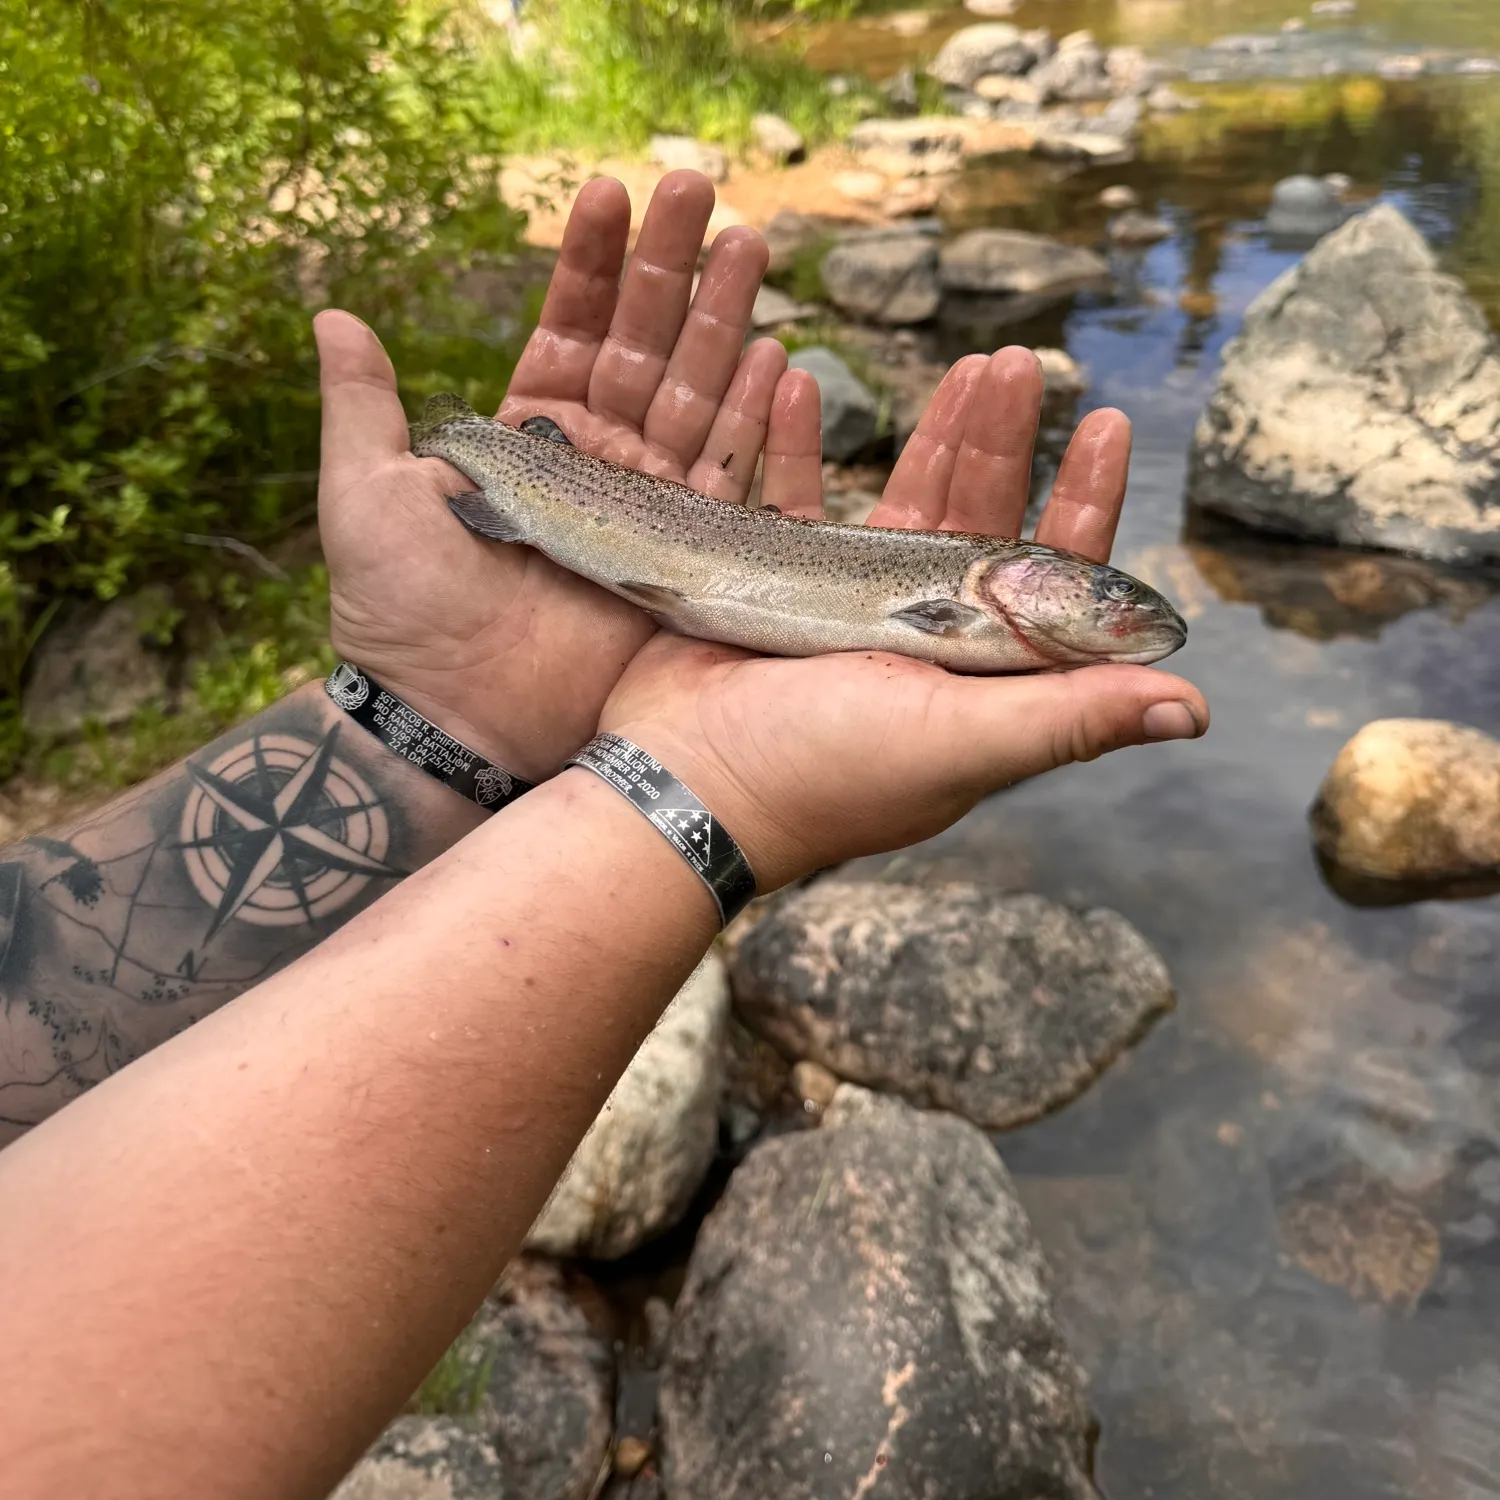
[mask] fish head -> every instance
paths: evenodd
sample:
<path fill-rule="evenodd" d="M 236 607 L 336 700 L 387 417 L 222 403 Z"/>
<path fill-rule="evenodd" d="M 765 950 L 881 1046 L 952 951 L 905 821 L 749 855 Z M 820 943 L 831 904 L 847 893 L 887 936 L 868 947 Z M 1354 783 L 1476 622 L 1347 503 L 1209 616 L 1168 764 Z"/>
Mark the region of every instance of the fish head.
<path fill-rule="evenodd" d="M 1119 570 L 1071 553 L 1032 544 L 1021 544 L 980 563 L 970 585 L 980 606 L 999 619 L 1040 657 L 1065 667 L 1090 662 L 1151 663 L 1172 654 L 1186 642 L 1187 626 L 1173 605 L 1153 588 Z"/>

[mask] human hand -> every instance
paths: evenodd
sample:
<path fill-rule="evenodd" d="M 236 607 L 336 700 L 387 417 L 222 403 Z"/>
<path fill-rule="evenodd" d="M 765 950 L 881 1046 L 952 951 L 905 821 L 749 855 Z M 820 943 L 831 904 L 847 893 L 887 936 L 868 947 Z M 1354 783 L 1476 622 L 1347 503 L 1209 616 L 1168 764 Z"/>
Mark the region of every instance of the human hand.
<path fill-rule="evenodd" d="M 627 662 L 655 628 L 639 610 L 523 546 L 497 546 L 468 532 L 452 518 L 444 498 L 473 484 L 440 460 L 414 458 L 391 364 L 371 330 L 347 313 L 325 312 L 314 322 L 322 365 L 324 426 L 319 521 L 330 572 L 332 640 L 336 649 L 457 738 L 529 781 L 551 775 L 594 731 L 600 709 Z M 744 501 L 763 445 L 773 489 L 819 490 L 816 441 L 810 459 L 783 451 L 769 417 L 787 356 L 769 337 L 741 350 L 768 254 L 762 237 L 749 228 L 729 228 L 716 237 L 690 309 L 691 285 L 715 193 L 701 174 L 678 171 L 663 178 L 648 209 L 634 254 L 621 283 L 630 218 L 629 199 L 620 183 L 602 178 L 584 187 L 569 220 L 541 319 L 515 371 L 497 420 L 514 425 L 537 413 L 553 417 L 580 449 L 731 501 Z M 794 417 L 799 403 L 788 396 L 779 409 Z"/>
<path fill-rule="evenodd" d="M 849 653 L 796 660 L 774 659 L 663 633 L 639 652 L 605 706 L 599 727 L 633 740 L 684 780 L 743 846 L 763 893 L 821 867 L 855 856 L 901 847 L 939 832 L 997 788 L 1131 744 L 1201 735 L 1208 725 L 1208 707 L 1198 690 L 1179 678 L 1143 667 L 1105 664 L 1062 673 L 1005 678 L 960 677 L 914 659 L 879 653 Z M 1006 349 L 991 357 L 973 356 L 953 366 L 909 441 L 870 524 L 1017 535 L 1024 515 L 1042 394 L 1041 368 L 1028 350 Z M 1107 560 L 1125 494 L 1131 442 L 1129 421 L 1115 410 L 1087 416 L 1071 442 L 1035 540 Z M 792 372 L 777 400 L 785 441 L 803 450 L 818 406 Z"/>

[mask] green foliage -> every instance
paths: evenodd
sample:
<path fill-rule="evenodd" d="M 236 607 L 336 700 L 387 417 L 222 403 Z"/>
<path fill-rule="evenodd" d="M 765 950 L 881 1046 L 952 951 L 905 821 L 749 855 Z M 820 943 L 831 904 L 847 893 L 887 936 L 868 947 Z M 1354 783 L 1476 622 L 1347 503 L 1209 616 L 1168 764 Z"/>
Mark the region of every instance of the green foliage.
<path fill-rule="evenodd" d="M 536 27 L 535 39 L 514 58 L 504 41 L 492 43 L 489 98 L 493 114 L 510 138 L 525 148 L 576 146 L 603 150 L 640 148 L 654 132 L 683 133 L 736 146 L 749 140 L 751 119 L 758 112 L 780 113 L 812 141 L 825 138 L 854 122 L 867 107 L 867 97 L 855 91 L 836 99 L 823 78 L 778 43 L 752 44 L 746 22 L 781 15 L 838 15 L 853 9 L 848 0 L 789 0 L 725 4 L 710 0 L 548 0 L 523 6 L 525 22 Z"/>
<path fill-rule="evenodd" d="M 493 1364 L 493 1354 L 479 1348 L 467 1332 L 448 1349 L 425 1379 L 408 1404 L 408 1411 L 425 1415 L 473 1416 L 478 1413 L 488 1386 Z"/>
<path fill-rule="evenodd" d="M 419 13 L 400 0 L 0 0 L 0 716 L 0 775 L 20 747 L 14 708 L 24 661 L 50 606 L 69 594 L 108 598 L 153 577 L 234 619 L 219 590 L 235 572 L 234 559 L 184 540 L 222 534 L 264 548 L 312 515 L 318 408 L 310 312 L 326 304 L 363 315 L 385 339 L 412 399 L 439 388 L 496 394 L 513 361 L 509 341 L 449 293 L 454 270 L 515 243 L 515 223 L 493 189 L 499 137 L 480 97 L 472 51 L 433 6 Z M 234 688 L 248 702 L 265 685 Z"/>

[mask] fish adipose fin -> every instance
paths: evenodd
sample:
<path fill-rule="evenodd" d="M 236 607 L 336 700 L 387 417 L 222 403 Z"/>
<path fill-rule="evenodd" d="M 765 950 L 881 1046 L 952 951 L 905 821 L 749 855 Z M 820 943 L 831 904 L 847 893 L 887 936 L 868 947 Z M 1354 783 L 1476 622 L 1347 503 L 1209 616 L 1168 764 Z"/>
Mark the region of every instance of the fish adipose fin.
<path fill-rule="evenodd" d="M 955 635 L 971 627 L 984 617 L 980 611 L 948 599 L 933 599 L 913 604 L 893 613 L 890 618 L 924 633 L 941 636 Z"/>
<path fill-rule="evenodd" d="M 497 509 L 481 491 L 470 491 L 448 496 L 448 504 L 455 516 L 471 531 L 497 542 L 518 543 L 525 540 L 522 529 L 517 522 Z"/>
<path fill-rule="evenodd" d="M 649 613 L 658 614 L 681 603 L 686 596 L 680 592 L 666 586 L 633 581 L 622 581 L 613 585 L 617 590 Z"/>
<path fill-rule="evenodd" d="M 519 430 L 528 434 L 567 446 L 574 446 L 570 438 L 553 419 L 543 415 L 535 415 L 520 423 Z"/>

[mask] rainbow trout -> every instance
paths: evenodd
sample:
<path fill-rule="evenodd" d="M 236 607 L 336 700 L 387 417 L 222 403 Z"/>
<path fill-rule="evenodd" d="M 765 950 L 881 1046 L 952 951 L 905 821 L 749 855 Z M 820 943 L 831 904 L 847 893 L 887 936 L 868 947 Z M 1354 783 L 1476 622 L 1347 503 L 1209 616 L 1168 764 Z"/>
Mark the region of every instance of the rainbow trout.
<path fill-rule="evenodd" d="M 1053 669 L 1097 662 L 1153 663 L 1178 649 L 1186 639 L 1186 624 L 1165 597 L 1116 569 L 1040 544 L 958 532 L 905 530 L 810 521 L 708 498 L 686 487 L 603 461 L 577 450 L 552 420 L 536 416 L 516 429 L 481 417 L 455 396 L 436 396 L 412 430 L 413 453 L 445 460 L 479 487 L 448 500 L 459 521 L 488 539 L 532 546 L 558 564 L 631 601 L 677 632 L 781 656 L 884 649 L 972 675 Z"/>

